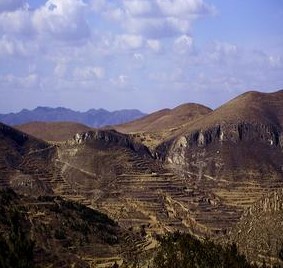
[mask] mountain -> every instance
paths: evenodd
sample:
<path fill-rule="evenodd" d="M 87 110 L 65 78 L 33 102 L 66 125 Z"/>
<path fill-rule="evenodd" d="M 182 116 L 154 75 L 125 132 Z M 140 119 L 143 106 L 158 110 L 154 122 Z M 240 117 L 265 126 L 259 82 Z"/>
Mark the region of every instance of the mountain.
<path fill-rule="evenodd" d="M 109 128 L 93 129 L 80 133 L 76 133 L 72 139 L 61 143 L 45 142 L 6 125 L 0 124 L 0 188 L 10 187 L 19 194 L 29 195 L 35 198 L 42 195 L 59 196 L 66 200 L 75 201 L 105 214 L 118 223 L 121 228 L 138 234 L 142 234 L 146 242 L 138 245 L 142 253 L 150 255 L 150 250 L 156 246 L 156 234 L 178 231 L 190 232 L 200 237 L 218 238 L 233 231 L 241 223 L 246 211 L 251 208 L 265 196 L 283 188 L 283 90 L 272 93 L 248 92 L 234 99 L 213 111 L 203 106 L 189 104 L 170 110 L 163 110 L 147 117 L 123 126 L 125 134 Z M 242 251 L 244 244 L 231 235 L 231 239 L 239 244 Z M 264 236 L 263 242 L 274 244 L 268 240 L 268 236 Z M 262 257 L 257 255 L 256 260 L 262 261 Z M 275 221 L 282 216 L 274 216 Z"/>
<path fill-rule="evenodd" d="M 123 110 L 111 112 L 103 109 L 97 109 L 99 110 L 92 109 L 86 112 L 79 112 L 64 108 L 60 107 L 56 108 L 42 107 L 38 107 L 33 110 L 27 110 L 25 109 L 18 113 L 0 114 L 0 122 L 10 125 L 18 125 L 27 123 L 35 121 L 56 122 L 61 122 L 65 121 L 70 122 L 75 122 L 79 123 L 84 124 L 90 127 L 100 127 L 108 125 L 119 124 L 131 121 L 132 120 L 137 119 L 145 115 L 145 114 L 137 110 Z"/>
<path fill-rule="evenodd" d="M 146 132 L 160 131 L 179 127 L 185 124 L 189 121 L 194 120 L 201 116 L 206 115 L 212 111 L 211 109 L 202 105 L 198 104 L 191 103 L 187 103 L 179 106 L 173 109 L 164 109 L 145 116 L 141 118 L 128 123 L 122 124 L 114 127 L 115 129 L 121 132 L 127 133 L 136 132 L 143 132 L 148 131 Z"/>
<path fill-rule="evenodd" d="M 198 104 L 191 103 L 187 103 L 174 108 L 175 109 L 164 109 L 145 116 L 139 119 L 123 124 L 112 126 L 118 131 L 124 133 L 135 133 L 137 138 L 138 138 L 154 151 L 155 147 L 163 141 L 173 136 L 190 122 L 209 114 L 212 110 L 205 106 Z"/>
<path fill-rule="evenodd" d="M 15 128 L 40 139 L 48 141 L 64 141 L 73 138 L 73 136 L 77 133 L 87 132 L 87 131 L 91 130 L 91 128 L 79 123 L 69 122 L 31 122 L 24 124 L 15 126 Z"/>

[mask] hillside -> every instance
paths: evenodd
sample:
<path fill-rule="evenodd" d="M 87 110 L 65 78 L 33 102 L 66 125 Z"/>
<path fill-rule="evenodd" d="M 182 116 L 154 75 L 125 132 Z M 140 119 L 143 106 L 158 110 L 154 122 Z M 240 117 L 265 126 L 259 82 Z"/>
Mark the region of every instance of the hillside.
<path fill-rule="evenodd" d="M 0 157 L 0 187 L 9 187 L 11 186 L 15 189 L 20 189 L 24 192 L 32 194 L 45 194 L 53 192 L 50 185 L 43 184 L 40 178 L 44 178 L 47 176 L 53 176 L 54 168 L 53 158 L 56 156 L 56 147 L 36 138 L 33 137 L 6 125 L 0 123 L 0 148 L 1 152 Z"/>
<path fill-rule="evenodd" d="M 173 109 L 166 109 L 158 111 L 128 123 L 116 126 L 115 125 L 115 129 L 121 132 L 127 133 L 140 132 L 155 132 L 165 130 L 182 126 L 184 124 L 188 123 L 188 121 L 194 120 L 203 115 L 206 115 L 212 111 L 210 108 L 197 104 L 191 103 L 187 103 L 189 104 L 184 104 L 177 107 Z"/>
<path fill-rule="evenodd" d="M 80 133 L 89 131 L 91 128 L 86 126 L 82 124 L 70 122 L 32 122 L 24 124 L 15 126 L 15 128 L 28 134 L 43 140 L 50 141 L 64 141 L 73 138 L 73 137 L 76 133 Z"/>
<path fill-rule="evenodd" d="M 182 129 L 186 127 L 189 122 L 196 120 L 210 113 L 213 110 L 200 104 L 188 103 L 179 106 L 173 109 L 164 109 L 153 113 L 136 120 L 129 122 L 129 123 L 113 126 L 117 131 L 124 133 L 133 133 L 142 142 L 146 145 L 153 150 L 155 150 L 155 147 L 163 141 L 175 135 Z"/>
<path fill-rule="evenodd" d="M 0 114 L 0 122 L 10 125 L 14 126 L 36 121 L 49 122 L 75 122 L 80 123 L 86 125 L 90 127 L 100 127 L 110 125 L 125 123 L 139 118 L 145 115 L 145 114 L 137 110 L 122 110 L 110 112 L 106 110 L 102 109 L 92 109 L 85 112 L 81 112 L 75 111 L 61 107 L 56 108 L 44 107 L 38 107 L 33 110 L 27 110 L 25 109 L 17 113 L 4 114 Z"/>
<path fill-rule="evenodd" d="M 11 186 L 16 192 L 35 196 L 44 195 L 56 195 L 88 206 L 106 214 L 119 223 L 122 228 L 144 234 L 147 242 L 139 246 L 145 252 L 156 245 L 156 234 L 178 231 L 190 232 L 202 237 L 215 237 L 228 233 L 239 221 L 245 211 L 264 196 L 275 189 L 283 189 L 283 138 L 282 131 L 283 91 L 272 93 L 248 92 L 232 100 L 214 111 L 194 105 L 185 105 L 174 109 L 174 117 L 170 117 L 171 110 L 164 110 L 147 117 L 146 123 L 152 122 L 153 126 L 159 122 L 166 130 L 136 130 L 142 132 L 122 133 L 112 129 L 93 129 L 86 132 L 75 134 L 74 138 L 62 143 L 47 143 L 2 124 L 0 130 L 0 144 L 2 152 L 0 160 L 1 187 Z M 141 118 L 138 123 L 132 122 L 131 126 L 148 127 Z M 191 116 L 187 113 L 191 108 Z"/>
<path fill-rule="evenodd" d="M 1 267 L 94 267 L 107 267 L 107 265 L 112 265 L 116 261 L 119 263 L 130 261 L 128 252 L 131 251 L 131 256 L 137 254 L 135 247 L 135 241 L 143 241 L 142 237 L 123 230 L 118 224 L 105 215 L 101 213 L 74 202 L 66 201 L 59 197 L 51 196 L 42 196 L 34 198 L 18 195 L 11 190 L 2 190 L 0 193 L 0 243 L 1 247 L 0 258 Z"/>
<path fill-rule="evenodd" d="M 243 253 L 247 255 L 251 261 L 261 261 L 265 260 L 268 265 L 283 265 L 283 228 L 282 224 L 283 220 L 283 189 L 278 189 L 266 195 L 246 210 L 240 220 L 229 235 L 230 240 L 235 241 Z"/>
<path fill-rule="evenodd" d="M 176 136 L 158 146 L 157 151 L 158 156 L 172 168 L 194 183 L 198 188 L 209 191 L 227 205 L 231 205 L 239 209 L 243 209 L 251 205 L 260 198 L 267 191 L 278 188 L 283 187 L 283 154 L 282 147 L 283 136 L 282 132 L 283 104 L 283 90 L 275 93 L 248 92 L 231 101 L 204 117 L 189 124 Z M 192 179 L 197 176 L 197 180 Z"/>

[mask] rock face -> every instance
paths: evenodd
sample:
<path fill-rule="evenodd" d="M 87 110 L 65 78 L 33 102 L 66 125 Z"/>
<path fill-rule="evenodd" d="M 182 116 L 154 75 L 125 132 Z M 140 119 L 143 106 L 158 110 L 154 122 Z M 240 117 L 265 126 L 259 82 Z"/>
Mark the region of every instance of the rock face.
<path fill-rule="evenodd" d="M 150 156 L 151 156 L 151 152 L 149 150 L 146 146 L 138 142 L 130 135 L 120 133 L 114 130 L 93 130 L 95 131 L 90 131 L 82 133 L 77 133 L 74 137 L 74 141 L 78 144 L 89 144 L 93 142 L 99 143 L 100 145 L 111 146 L 109 145 L 115 146 L 119 146 L 131 149 L 135 152 L 142 154 L 146 154 Z"/>
<path fill-rule="evenodd" d="M 205 166 L 205 171 L 207 175 L 224 177 L 229 180 L 234 178 L 222 171 L 232 171 L 237 166 L 241 167 L 243 173 L 249 172 L 248 168 L 257 167 L 262 164 L 262 169 L 273 169 L 273 173 L 279 178 L 282 178 L 283 158 L 283 135 L 282 131 L 283 125 L 283 91 L 271 94 L 264 94 L 252 92 L 239 97 L 211 113 L 205 118 L 193 122 L 184 130 L 182 134 L 165 142 L 158 147 L 157 151 L 160 158 L 176 166 L 180 165 L 185 166 L 189 170 L 195 172 L 194 163 L 201 162 L 202 170 Z"/>

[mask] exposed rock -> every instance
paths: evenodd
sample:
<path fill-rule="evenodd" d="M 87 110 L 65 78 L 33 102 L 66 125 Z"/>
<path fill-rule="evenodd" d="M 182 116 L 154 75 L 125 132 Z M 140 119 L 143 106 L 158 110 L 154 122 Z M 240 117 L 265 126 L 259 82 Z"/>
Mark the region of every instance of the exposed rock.
<path fill-rule="evenodd" d="M 152 155 L 149 149 L 144 145 L 136 141 L 135 140 L 131 135 L 125 134 L 120 133 L 114 130 L 96 130 L 94 131 L 90 131 L 82 133 L 78 133 L 74 136 L 74 140 L 77 144 L 81 144 L 95 142 L 100 142 L 105 145 L 121 146 L 124 147 L 129 148 L 134 151 L 142 154 L 146 154 L 152 156 Z"/>

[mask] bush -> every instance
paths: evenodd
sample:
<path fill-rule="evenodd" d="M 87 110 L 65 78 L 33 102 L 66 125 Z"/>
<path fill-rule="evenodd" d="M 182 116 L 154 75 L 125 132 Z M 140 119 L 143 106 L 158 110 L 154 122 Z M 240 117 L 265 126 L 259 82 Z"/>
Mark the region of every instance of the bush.
<path fill-rule="evenodd" d="M 235 244 L 230 245 L 224 248 L 208 240 L 202 241 L 189 234 L 182 234 L 178 232 L 177 233 L 169 234 L 159 238 L 160 246 L 154 259 L 154 267 L 157 268 L 197 268 L 195 267 L 204 268 L 210 267 L 213 268 L 223 267 L 238 268 L 248 268 L 253 267 L 248 262 L 245 257 L 239 253 Z"/>

